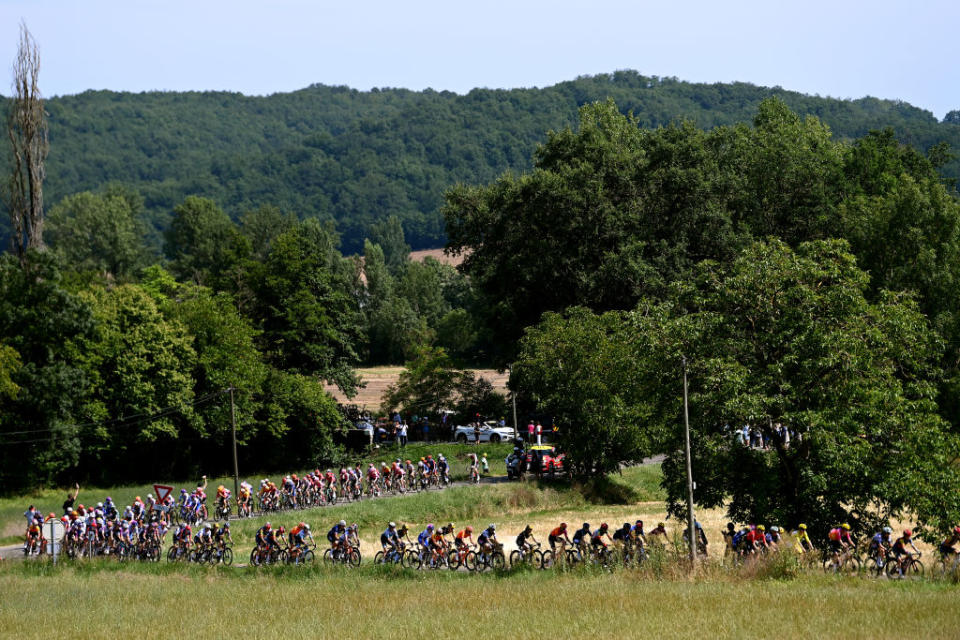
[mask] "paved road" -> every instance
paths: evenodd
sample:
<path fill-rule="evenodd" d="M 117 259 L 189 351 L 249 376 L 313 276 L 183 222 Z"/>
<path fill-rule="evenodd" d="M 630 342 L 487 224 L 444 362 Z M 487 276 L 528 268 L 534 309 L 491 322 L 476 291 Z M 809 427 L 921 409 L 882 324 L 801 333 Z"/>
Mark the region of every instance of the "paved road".
<path fill-rule="evenodd" d="M 0 558 L 4 561 L 23 559 L 22 550 L 22 543 L 0 547 Z M 497 484 L 509 481 L 506 476 L 491 477 L 483 478 L 481 483 L 488 484 Z M 662 455 L 652 457 L 642 460 L 641 465 L 649 465 L 661 463 L 666 457 Z M 451 484 L 452 487 L 463 486 L 469 486 L 469 481 L 459 481 Z M 387 499 L 401 497 L 401 494 L 391 494 L 382 496 L 377 499 Z M 232 520 L 237 518 L 233 515 Z M 411 494 L 402 494 L 405 495 L 413 495 Z"/>

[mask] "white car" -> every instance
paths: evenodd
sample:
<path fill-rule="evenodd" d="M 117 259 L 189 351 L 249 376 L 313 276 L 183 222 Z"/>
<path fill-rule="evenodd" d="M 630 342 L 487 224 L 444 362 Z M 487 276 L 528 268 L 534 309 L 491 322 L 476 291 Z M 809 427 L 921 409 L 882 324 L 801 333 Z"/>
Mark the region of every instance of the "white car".
<path fill-rule="evenodd" d="M 508 441 L 513 438 L 514 432 L 513 427 L 500 427 L 496 421 L 488 421 L 481 424 L 479 438 L 479 442 L 487 442 L 498 443 L 502 441 Z M 475 428 L 472 426 L 459 426 L 455 428 L 454 439 L 458 442 L 463 443 L 476 441 Z"/>

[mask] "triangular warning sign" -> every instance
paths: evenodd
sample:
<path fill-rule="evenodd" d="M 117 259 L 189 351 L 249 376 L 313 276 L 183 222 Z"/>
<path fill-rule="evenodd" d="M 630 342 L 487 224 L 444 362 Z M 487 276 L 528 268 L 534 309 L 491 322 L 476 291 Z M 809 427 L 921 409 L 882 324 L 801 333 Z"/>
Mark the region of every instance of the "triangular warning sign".
<path fill-rule="evenodd" d="M 158 503 L 162 503 L 170 494 L 173 490 L 172 486 L 154 484 L 153 487 L 156 494 L 156 498 Z"/>

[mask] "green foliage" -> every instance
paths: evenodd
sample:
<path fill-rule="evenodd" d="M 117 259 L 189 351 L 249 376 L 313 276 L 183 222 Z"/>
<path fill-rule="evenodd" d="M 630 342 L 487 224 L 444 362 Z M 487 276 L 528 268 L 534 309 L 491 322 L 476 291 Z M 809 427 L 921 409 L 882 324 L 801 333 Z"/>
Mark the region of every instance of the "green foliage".
<path fill-rule="evenodd" d="M 0 343 L 0 397 L 15 398 L 19 391 L 19 387 L 13 380 L 14 374 L 19 370 L 22 365 L 19 355 L 14 349 Z"/>
<path fill-rule="evenodd" d="M 229 257 L 236 251 L 240 236 L 230 219 L 211 199 L 190 196 L 174 209 L 174 216 L 166 233 L 164 252 L 171 261 L 171 268 L 178 278 L 197 282 L 201 284 L 210 284 L 233 262 Z"/>
<path fill-rule="evenodd" d="M 608 474 L 620 468 L 621 464 L 635 462 L 652 453 L 659 440 L 647 424 L 651 410 L 647 405 L 646 391 L 636 375 L 636 334 L 620 313 L 611 312 L 598 316 L 583 308 L 572 308 L 562 315 L 548 312 L 540 324 L 529 329 L 522 342 L 520 352 L 511 380 L 523 395 L 530 395 L 538 406 L 552 417 L 559 430 L 557 437 L 561 449 L 567 453 L 571 470 L 579 477 Z"/>
<path fill-rule="evenodd" d="M 0 396 L 0 436 L 4 443 L 0 448 L 0 485 L 6 490 L 50 481 L 77 463 L 81 450 L 76 425 L 80 406 L 85 400 L 80 392 L 87 387 L 87 374 L 77 361 L 73 343 L 92 337 L 95 325 L 90 308 L 84 301 L 64 288 L 56 257 L 52 252 L 30 253 L 23 267 L 11 254 L 0 255 L 0 341 L 19 355 L 21 366 L 11 373 L 11 381 L 21 389 L 14 398 Z"/>
<path fill-rule="evenodd" d="M 64 264 L 77 271 L 89 270 L 111 275 L 116 278 L 129 279 L 142 264 L 145 259 L 145 250 L 143 240 L 145 234 L 136 202 L 132 203 L 119 192 L 100 195 L 88 192 L 83 192 L 65 198 L 51 209 L 46 220 L 45 234 L 50 246 L 62 254 Z"/>
<path fill-rule="evenodd" d="M 336 220 L 347 252 L 359 252 L 373 225 L 395 215 L 403 226 L 407 242 L 417 248 L 441 246 L 445 236 L 438 210 L 450 183 L 484 184 L 494 180 L 505 171 L 525 171 L 544 130 L 560 130 L 576 121 L 578 107 L 610 97 L 644 127 L 653 129 L 686 117 L 705 130 L 751 120 L 763 99 L 777 95 L 797 114 L 818 116 L 840 140 L 855 139 L 874 129 L 893 127 L 898 140 L 923 152 L 943 140 L 960 149 L 960 129 L 950 113 L 941 124 L 928 112 L 903 103 L 869 98 L 842 101 L 742 83 L 699 84 L 620 71 L 585 77 L 540 89 L 474 90 L 465 95 L 428 90 L 376 89 L 365 93 L 342 87 L 315 85 L 296 92 L 259 97 L 220 92 L 191 93 L 155 92 L 134 94 L 97 91 L 45 100 L 53 149 L 47 163 L 46 195 L 49 202 L 117 180 L 142 193 L 151 226 L 165 229 L 172 208 L 190 194 L 210 198 L 237 214 L 268 203 L 304 217 Z M 960 161 L 954 159 L 943 167 L 943 173 L 954 185 L 960 173 Z"/>
<path fill-rule="evenodd" d="M 640 337 L 636 376 L 648 390 L 647 401 L 659 410 L 648 417 L 649 426 L 663 429 L 668 457 L 663 466 L 670 510 L 680 515 L 686 489 L 680 434 L 679 363 L 681 353 L 690 360 L 690 410 L 696 503 L 709 507 L 724 504 L 735 521 L 805 523 L 821 534 L 841 520 L 851 520 L 856 528 L 870 531 L 890 519 L 911 515 L 931 530 L 943 530 L 960 517 L 960 501 L 945 488 L 959 481 L 960 442 L 939 416 L 935 399 L 939 340 L 909 295 L 885 293 L 874 303 L 866 298 L 868 280 L 843 241 L 803 243 L 794 251 L 778 240 L 753 245 L 727 267 L 705 264 L 697 281 L 682 288 L 676 304 L 634 311 L 628 328 Z M 750 449 L 737 442 L 732 431 L 746 425 L 765 433 L 773 443 L 769 450 Z M 777 423 L 794 431 L 789 447 L 775 436 Z"/>
<path fill-rule="evenodd" d="M 391 215 L 384 221 L 371 225 L 369 236 L 370 241 L 382 248 L 386 264 L 392 273 L 397 274 L 409 260 L 410 246 L 406 243 L 403 228 L 399 218 Z"/>

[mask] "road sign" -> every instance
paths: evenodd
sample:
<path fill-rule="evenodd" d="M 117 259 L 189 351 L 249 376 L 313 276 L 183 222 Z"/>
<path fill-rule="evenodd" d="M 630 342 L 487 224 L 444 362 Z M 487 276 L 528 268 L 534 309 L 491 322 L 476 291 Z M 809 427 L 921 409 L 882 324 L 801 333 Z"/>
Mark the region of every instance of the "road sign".
<path fill-rule="evenodd" d="M 173 490 L 173 486 L 160 485 L 157 484 L 153 485 L 156 497 L 158 503 L 162 503 L 170 494 Z"/>
<path fill-rule="evenodd" d="M 44 526 L 49 527 L 49 538 L 46 545 L 46 553 L 51 555 L 56 563 L 56 557 L 61 551 L 61 546 L 65 531 L 64 525 L 61 521 L 54 519 L 50 519 Z"/>

